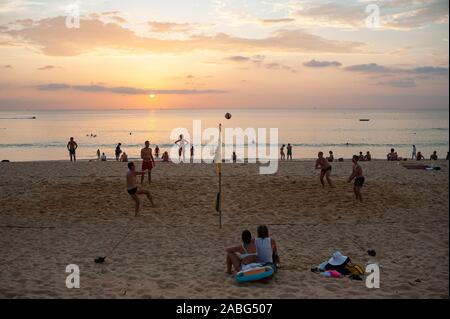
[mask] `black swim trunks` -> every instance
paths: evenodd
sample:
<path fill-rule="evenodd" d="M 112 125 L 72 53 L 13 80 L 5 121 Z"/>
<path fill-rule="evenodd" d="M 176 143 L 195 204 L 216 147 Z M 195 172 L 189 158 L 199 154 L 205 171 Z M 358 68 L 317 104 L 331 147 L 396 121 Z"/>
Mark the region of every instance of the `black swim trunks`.
<path fill-rule="evenodd" d="M 325 173 L 326 172 L 329 170 L 330 172 L 332 170 L 332 166 L 328 166 L 328 167 L 324 169 L 322 167 L 321 171 Z"/>
<path fill-rule="evenodd" d="M 136 194 L 137 190 L 137 187 L 129 189 L 126 191 L 131 195 L 132 195 Z"/>
<path fill-rule="evenodd" d="M 354 186 L 358 187 L 362 187 L 364 183 L 365 179 L 364 177 L 358 177 L 356 178 L 355 178 L 354 182 Z"/>
<path fill-rule="evenodd" d="M 69 154 L 74 155 L 75 155 L 75 149 L 69 149 Z"/>

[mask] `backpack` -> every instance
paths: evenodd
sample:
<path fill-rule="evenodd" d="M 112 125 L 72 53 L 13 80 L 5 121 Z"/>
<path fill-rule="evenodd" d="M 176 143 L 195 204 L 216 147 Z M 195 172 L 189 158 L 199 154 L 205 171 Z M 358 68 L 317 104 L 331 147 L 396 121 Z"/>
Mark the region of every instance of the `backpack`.
<path fill-rule="evenodd" d="M 350 262 L 345 265 L 346 271 L 347 269 L 351 277 L 352 276 L 357 277 L 365 275 L 365 271 L 364 267 L 358 264 L 354 264 Z"/>

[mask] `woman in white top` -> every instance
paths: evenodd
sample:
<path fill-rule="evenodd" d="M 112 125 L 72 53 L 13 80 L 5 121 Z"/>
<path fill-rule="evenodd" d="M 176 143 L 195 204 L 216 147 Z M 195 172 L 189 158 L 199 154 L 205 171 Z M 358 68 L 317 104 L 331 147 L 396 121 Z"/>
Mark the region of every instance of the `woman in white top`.
<path fill-rule="evenodd" d="M 178 140 L 174 142 L 179 146 L 179 161 L 185 162 L 185 149 L 189 142 L 183 138 L 183 135 L 180 135 Z"/>
<path fill-rule="evenodd" d="M 270 237 L 268 228 L 264 225 L 262 225 L 257 228 L 257 237 L 254 241 L 256 246 L 257 256 L 258 262 L 264 265 L 269 265 L 274 266 L 275 269 L 280 268 L 280 261 L 277 253 L 277 249 L 276 245 L 275 240 Z"/>
<path fill-rule="evenodd" d="M 243 244 L 238 246 L 230 247 L 226 249 L 227 255 L 226 259 L 227 271 L 228 274 L 233 274 L 232 270 L 232 266 L 234 266 L 236 272 L 256 266 L 257 259 L 256 252 L 256 246 L 252 240 L 252 236 L 249 230 L 244 230 L 242 234 L 242 240 Z"/>

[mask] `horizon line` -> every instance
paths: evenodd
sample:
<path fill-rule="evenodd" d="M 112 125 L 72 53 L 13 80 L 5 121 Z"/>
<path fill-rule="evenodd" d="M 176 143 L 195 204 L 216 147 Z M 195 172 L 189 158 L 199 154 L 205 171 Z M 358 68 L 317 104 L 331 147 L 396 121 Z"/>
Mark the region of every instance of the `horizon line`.
<path fill-rule="evenodd" d="M 404 107 L 400 106 L 394 107 L 353 107 L 349 106 L 345 107 L 278 107 L 274 106 L 268 107 L 195 107 L 167 107 L 155 108 L 138 107 L 102 108 L 79 107 L 57 108 L 16 108 L 12 109 L 8 108 L 4 109 L 0 107 L 0 111 L 154 111 L 187 110 L 217 110 L 217 111 L 225 109 L 240 110 L 317 110 L 321 109 L 326 110 L 400 110 L 450 110 L 450 106 L 448 105 L 445 107 Z"/>

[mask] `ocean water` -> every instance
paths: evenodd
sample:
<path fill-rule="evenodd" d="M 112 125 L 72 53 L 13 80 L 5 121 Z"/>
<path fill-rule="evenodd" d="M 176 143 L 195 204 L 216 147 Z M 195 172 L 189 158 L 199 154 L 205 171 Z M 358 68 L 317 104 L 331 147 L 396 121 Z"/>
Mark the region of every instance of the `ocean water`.
<path fill-rule="evenodd" d="M 336 157 L 349 157 L 360 152 L 371 151 L 373 158 L 385 158 L 390 148 L 395 148 L 399 155 L 409 157 L 413 143 L 427 158 L 436 149 L 440 158 L 444 158 L 449 148 L 449 109 L 442 110 L 342 109 L 338 110 L 330 109 L 267 109 L 193 110 L 48 110 L 0 111 L 0 160 L 7 159 L 13 161 L 58 160 L 69 158 L 66 146 L 70 136 L 74 137 L 79 146 L 77 153 L 78 159 L 94 159 L 98 148 L 110 158 L 114 157 L 114 150 L 117 143 L 122 143 L 122 149 L 132 158 L 138 158 L 145 139 L 150 141 L 152 147 L 159 145 L 161 151 L 171 150 L 177 132 L 175 128 L 185 128 L 191 135 L 193 131 L 193 120 L 200 120 L 202 129 L 217 127 L 220 122 L 224 128 L 243 128 L 266 129 L 269 138 L 269 128 L 278 128 L 278 139 L 274 142 L 267 139 L 267 147 L 273 147 L 273 154 L 278 155 L 279 145 L 289 143 L 293 144 L 293 157 L 299 159 L 315 158 L 318 151 L 327 152 L 331 149 Z M 242 150 L 245 157 L 251 157 L 246 146 L 260 143 L 251 139 L 233 146 L 239 154 Z M 229 121 L 224 118 L 226 111 L 233 115 Z M 206 137 L 202 142 L 203 146 L 210 142 Z M 367 122 L 358 121 L 359 119 L 371 119 Z M 267 154 L 260 157 L 271 157 Z"/>

